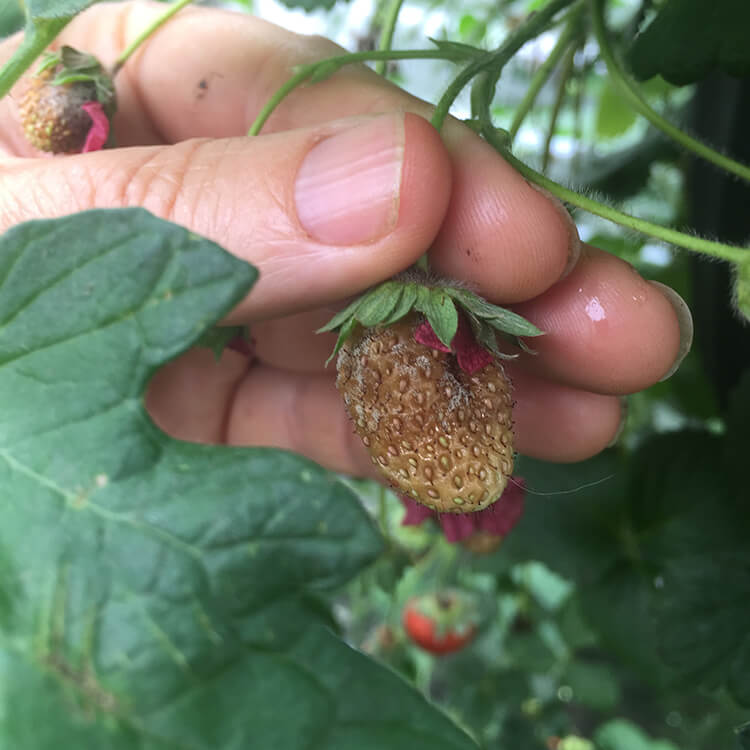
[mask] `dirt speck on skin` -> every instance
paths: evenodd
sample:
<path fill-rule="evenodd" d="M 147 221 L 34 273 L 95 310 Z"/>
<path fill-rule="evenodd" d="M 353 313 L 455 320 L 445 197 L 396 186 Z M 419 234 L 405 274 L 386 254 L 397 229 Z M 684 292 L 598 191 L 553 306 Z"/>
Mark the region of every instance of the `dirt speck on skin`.
<path fill-rule="evenodd" d="M 212 79 L 216 77 L 222 77 L 219 73 L 211 72 L 198 81 L 195 87 L 195 97 L 197 101 L 203 99 L 209 94 Z"/>

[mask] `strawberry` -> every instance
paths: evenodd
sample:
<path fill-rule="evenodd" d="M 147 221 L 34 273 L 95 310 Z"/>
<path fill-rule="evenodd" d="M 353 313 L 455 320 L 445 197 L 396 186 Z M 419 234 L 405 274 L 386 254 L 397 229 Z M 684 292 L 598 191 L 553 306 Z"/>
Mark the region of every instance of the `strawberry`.
<path fill-rule="evenodd" d="M 424 650 L 436 655 L 442 655 L 459 651 L 472 641 L 477 631 L 476 621 L 478 617 L 477 607 L 473 597 L 466 592 L 454 589 L 445 589 L 437 593 L 420 595 L 409 600 L 402 611 L 402 623 L 407 634 L 412 641 Z"/>
<path fill-rule="evenodd" d="M 112 81 L 95 58 L 78 52 L 69 47 L 63 47 L 62 52 L 48 54 L 39 71 L 33 76 L 20 104 L 21 122 L 27 139 L 36 149 L 54 153 L 77 153 L 101 148 L 108 139 L 110 120 L 116 108 Z"/>
<path fill-rule="evenodd" d="M 337 384 L 349 416 L 375 464 L 396 489 L 438 513 L 466 513 L 485 509 L 501 496 L 513 467 L 512 401 L 511 386 L 498 359 L 504 357 L 497 347 L 496 333 L 503 333 L 522 345 L 518 336 L 538 335 L 542 332 L 515 314 L 494 306 L 456 285 L 412 272 L 366 293 L 320 330 L 340 330 L 334 354 L 338 352 Z"/>
<path fill-rule="evenodd" d="M 463 512 L 485 508 L 500 496 L 513 469 L 512 402 L 509 382 L 500 364 L 493 360 L 473 376 L 460 369 L 454 356 L 418 342 L 414 335 L 420 320 L 415 314 L 387 328 L 375 328 L 359 332 L 345 343 L 339 355 L 337 384 L 356 430 L 382 472 L 394 487 L 439 512 Z"/>

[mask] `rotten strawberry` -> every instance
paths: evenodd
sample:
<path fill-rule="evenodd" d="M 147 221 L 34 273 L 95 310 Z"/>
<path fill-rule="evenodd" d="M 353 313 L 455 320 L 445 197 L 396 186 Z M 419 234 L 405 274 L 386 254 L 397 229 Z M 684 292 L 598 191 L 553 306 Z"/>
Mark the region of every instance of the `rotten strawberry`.
<path fill-rule="evenodd" d="M 538 335 L 542 332 L 519 316 L 490 304 L 470 292 L 449 283 L 410 273 L 370 291 L 333 319 L 324 330 L 339 329 L 337 385 L 355 429 L 385 477 L 398 490 L 438 513 L 466 513 L 486 509 L 502 495 L 513 469 L 512 388 L 498 359 L 508 356 L 498 350 L 496 335 L 500 333 L 521 344 L 519 337 Z"/>

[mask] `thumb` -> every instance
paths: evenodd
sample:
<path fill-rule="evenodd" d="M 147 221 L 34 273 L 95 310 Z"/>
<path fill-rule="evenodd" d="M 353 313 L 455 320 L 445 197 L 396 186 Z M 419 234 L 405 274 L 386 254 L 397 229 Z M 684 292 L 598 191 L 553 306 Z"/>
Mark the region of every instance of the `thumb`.
<path fill-rule="evenodd" d="M 252 293 L 232 314 L 233 321 L 246 321 L 291 313 L 342 299 L 407 267 L 428 248 L 440 227 L 450 194 L 450 161 L 437 132 L 417 115 L 400 113 L 330 122 L 321 126 L 256 137 L 214 140 L 196 139 L 170 146 L 118 149 L 60 158 L 11 159 L 0 162 L 0 232 L 20 221 L 64 215 L 91 208 L 140 206 L 209 238 L 260 268 L 260 279 Z"/>

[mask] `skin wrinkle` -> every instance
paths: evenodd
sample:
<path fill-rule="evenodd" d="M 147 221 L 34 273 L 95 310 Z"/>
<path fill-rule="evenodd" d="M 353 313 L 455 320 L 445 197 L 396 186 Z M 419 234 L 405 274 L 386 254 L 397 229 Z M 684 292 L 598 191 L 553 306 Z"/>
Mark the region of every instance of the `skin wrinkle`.
<path fill-rule="evenodd" d="M 184 198 L 185 178 L 189 172 L 193 161 L 199 156 L 202 149 L 209 141 L 197 139 L 169 148 L 169 154 L 174 154 L 174 159 L 166 163 L 161 161 L 164 152 L 158 151 L 149 155 L 148 159 L 134 172 L 124 187 L 123 201 L 126 206 L 144 206 L 156 214 L 170 221 L 177 221 L 176 213 L 177 209 L 189 218 L 193 215 L 179 202 Z"/>

